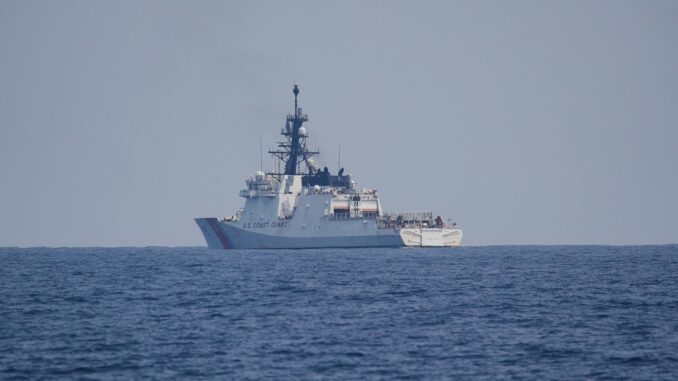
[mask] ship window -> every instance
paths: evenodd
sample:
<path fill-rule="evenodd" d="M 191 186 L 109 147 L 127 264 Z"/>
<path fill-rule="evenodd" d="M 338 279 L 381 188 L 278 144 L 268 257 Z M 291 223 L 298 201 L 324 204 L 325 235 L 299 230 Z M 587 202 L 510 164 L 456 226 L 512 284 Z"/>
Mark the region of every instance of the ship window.
<path fill-rule="evenodd" d="M 349 212 L 349 210 L 345 209 L 334 209 L 334 219 L 348 219 L 350 215 Z"/>

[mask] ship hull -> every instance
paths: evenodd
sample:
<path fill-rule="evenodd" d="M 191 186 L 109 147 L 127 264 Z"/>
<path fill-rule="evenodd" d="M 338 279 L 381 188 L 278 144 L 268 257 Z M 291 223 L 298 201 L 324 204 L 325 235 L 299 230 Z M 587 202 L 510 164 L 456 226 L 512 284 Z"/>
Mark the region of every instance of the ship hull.
<path fill-rule="evenodd" d="M 426 229 L 397 229 L 377 230 L 367 231 L 363 233 L 352 232 L 341 235 L 321 235 L 309 236 L 262 233 L 240 228 L 232 224 L 220 221 L 215 218 L 195 218 L 196 222 L 206 240 L 208 247 L 214 249 L 294 249 L 317 248 L 346 248 L 369 247 L 396 247 L 409 246 L 426 247 L 459 246 L 461 235 L 455 235 L 455 239 L 451 240 L 443 236 L 444 232 L 449 237 L 449 229 L 445 232 L 441 229 L 429 229 L 437 231 L 428 233 Z"/>
<path fill-rule="evenodd" d="M 400 230 L 400 234 L 406 246 L 423 247 L 448 247 L 459 246 L 463 235 L 462 230 L 454 227 L 450 228 L 444 227 L 446 228 L 404 228 Z"/>

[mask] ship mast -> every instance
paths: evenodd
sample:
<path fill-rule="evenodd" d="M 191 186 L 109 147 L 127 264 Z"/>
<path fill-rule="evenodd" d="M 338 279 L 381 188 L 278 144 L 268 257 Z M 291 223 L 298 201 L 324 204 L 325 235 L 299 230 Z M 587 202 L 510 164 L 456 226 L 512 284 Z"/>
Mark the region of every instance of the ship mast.
<path fill-rule="evenodd" d="M 278 143 L 278 149 L 268 152 L 275 156 L 285 163 L 285 169 L 283 174 L 278 173 L 272 175 L 298 175 L 298 167 L 302 160 L 306 162 L 306 166 L 310 169 L 309 159 L 320 152 L 307 150 L 306 145 L 306 138 L 308 134 L 305 128 L 302 128 L 302 124 L 308 121 L 308 115 L 302 113 L 301 108 L 298 107 L 298 101 L 299 87 L 295 84 L 293 88 L 294 100 L 294 113 L 287 115 L 285 129 L 284 127 L 280 134 L 286 137 L 286 141 Z"/>
<path fill-rule="evenodd" d="M 296 175 L 299 152 L 299 145 L 300 141 L 299 130 L 304 122 L 309 119 L 300 117 L 300 114 L 298 106 L 298 98 L 299 90 L 298 85 L 295 84 L 293 90 L 295 100 L 294 115 L 293 117 L 288 115 L 287 119 L 288 123 L 292 121 L 291 144 L 291 150 L 287 161 L 284 175 Z"/>

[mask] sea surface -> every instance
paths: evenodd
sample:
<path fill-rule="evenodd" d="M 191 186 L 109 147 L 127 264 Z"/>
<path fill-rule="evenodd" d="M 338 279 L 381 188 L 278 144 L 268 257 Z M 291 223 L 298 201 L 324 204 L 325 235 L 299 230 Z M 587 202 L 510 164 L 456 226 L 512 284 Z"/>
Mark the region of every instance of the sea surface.
<path fill-rule="evenodd" d="M 0 248 L 0 379 L 239 379 L 488 379 L 647 379 L 678 380 L 678 245 L 658 246 L 508 246 L 437 249 L 345 249 L 258 251 L 222 251 L 199 248 Z"/>

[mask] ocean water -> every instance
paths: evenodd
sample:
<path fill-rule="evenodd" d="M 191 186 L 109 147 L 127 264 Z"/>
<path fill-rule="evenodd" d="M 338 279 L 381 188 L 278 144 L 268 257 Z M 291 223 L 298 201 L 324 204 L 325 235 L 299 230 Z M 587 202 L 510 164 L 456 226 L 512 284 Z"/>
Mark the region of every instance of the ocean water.
<path fill-rule="evenodd" d="M 247 251 L 218 251 L 199 248 L 66 248 L 0 249 L 0 379 L 425 379 L 678 379 L 678 245 L 629 247 L 584 246 L 466 247 L 447 249 L 391 249 Z"/>

